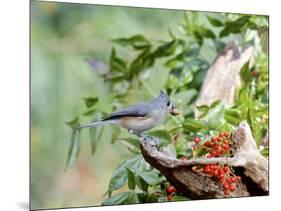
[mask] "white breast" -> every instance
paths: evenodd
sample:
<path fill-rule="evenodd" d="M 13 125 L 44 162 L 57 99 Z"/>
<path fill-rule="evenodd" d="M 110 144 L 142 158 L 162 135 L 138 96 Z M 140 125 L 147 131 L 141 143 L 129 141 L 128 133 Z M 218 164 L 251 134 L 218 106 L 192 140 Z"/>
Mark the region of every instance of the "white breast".
<path fill-rule="evenodd" d="M 144 117 L 125 117 L 121 119 L 120 120 L 119 122 L 121 126 L 127 129 L 132 130 L 136 132 L 141 133 L 148 130 L 152 128 L 156 125 L 162 120 L 165 115 L 166 114 L 158 110 L 154 110 L 148 115 Z"/>

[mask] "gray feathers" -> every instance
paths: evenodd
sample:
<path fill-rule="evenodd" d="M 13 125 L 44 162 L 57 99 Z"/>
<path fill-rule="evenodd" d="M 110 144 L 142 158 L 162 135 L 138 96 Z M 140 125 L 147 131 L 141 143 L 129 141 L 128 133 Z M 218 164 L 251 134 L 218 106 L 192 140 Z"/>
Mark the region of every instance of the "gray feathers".
<path fill-rule="evenodd" d="M 149 102 L 140 103 L 133 105 L 127 107 L 115 112 L 111 113 L 109 117 L 104 118 L 103 120 L 117 119 L 121 117 L 128 116 L 142 117 L 146 116 L 153 110 L 157 109 L 161 109 L 161 106 L 167 102 L 170 101 L 169 97 L 162 91 L 160 91 L 160 95 Z"/>
<path fill-rule="evenodd" d="M 151 110 L 151 103 L 140 103 L 138 104 L 132 105 L 115 112 L 114 112 L 108 117 L 102 120 L 116 119 L 125 116 L 130 116 L 143 117 L 147 115 L 148 115 Z"/>

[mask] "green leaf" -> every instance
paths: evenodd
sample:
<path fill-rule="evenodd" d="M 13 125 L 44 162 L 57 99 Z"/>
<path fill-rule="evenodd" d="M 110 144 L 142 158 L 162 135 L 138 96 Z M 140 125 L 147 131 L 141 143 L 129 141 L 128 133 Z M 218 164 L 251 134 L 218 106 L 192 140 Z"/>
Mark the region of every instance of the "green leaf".
<path fill-rule="evenodd" d="M 242 28 L 245 24 L 247 24 L 249 20 L 251 17 L 250 15 L 244 15 L 242 16 L 233 22 L 236 24 L 236 25 Z"/>
<path fill-rule="evenodd" d="M 261 144 L 263 133 L 265 133 L 265 128 L 263 128 L 263 124 L 262 124 L 258 121 L 257 120 L 258 115 L 257 117 L 255 110 L 251 107 L 249 107 L 248 110 L 247 119 L 251 128 L 253 136 L 258 146 Z"/>
<path fill-rule="evenodd" d="M 126 62 L 120 58 L 119 59 L 116 55 L 116 51 L 115 48 L 112 48 L 110 59 L 110 66 L 112 71 L 124 72 L 128 71 L 127 70 Z"/>
<path fill-rule="evenodd" d="M 201 69 L 200 71 L 196 71 L 193 75 L 193 79 L 191 83 L 189 84 L 189 88 L 194 88 L 198 90 L 199 90 L 202 85 L 202 84 L 207 72 L 207 69 L 203 70 L 205 69 Z"/>
<path fill-rule="evenodd" d="M 206 28 L 202 27 L 201 28 L 201 33 L 204 38 L 206 38 L 215 39 L 216 37 L 214 33 L 210 30 Z"/>
<path fill-rule="evenodd" d="M 249 67 L 249 62 L 248 62 L 246 63 L 245 63 L 241 69 L 240 74 L 241 79 L 246 83 L 249 83 L 250 82 L 252 78 L 251 73 L 251 71 Z"/>
<path fill-rule="evenodd" d="M 151 170 L 136 170 L 136 172 L 135 173 L 143 179 L 147 184 L 152 185 L 156 185 L 162 182 L 163 180 L 164 182 L 163 177 L 159 177 L 157 173 L 155 171 Z"/>
<path fill-rule="evenodd" d="M 184 128 L 191 132 L 198 132 L 204 130 L 202 129 L 206 129 L 206 127 L 205 123 L 201 120 L 196 120 L 191 118 L 187 118 L 185 121 L 183 127 L 184 125 Z"/>
<path fill-rule="evenodd" d="M 223 26 L 223 24 L 220 20 L 210 16 L 207 16 L 208 19 L 210 23 L 214 26 L 219 27 Z"/>
<path fill-rule="evenodd" d="M 90 132 L 91 149 L 92 154 L 94 154 L 95 153 L 98 141 L 101 139 L 102 133 L 104 129 L 102 125 L 90 128 L 89 132 Z M 99 112 L 97 112 L 95 116 L 95 119 L 101 119 L 101 113 Z"/>
<path fill-rule="evenodd" d="M 129 38 L 123 38 L 115 39 L 112 41 L 120 45 L 125 46 L 131 46 L 135 49 L 138 50 L 150 47 L 151 44 L 150 43 L 143 35 L 136 35 Z"/>
<path fill-rule="evenodd" d="M 146 194 L 146 199 L 144 203 L 151 203 L 158 202 L 159 195 L 156 193 L 150 193 Z"/>
<path fill-rule="evenodd" d="M 133 172 L 128 168 L 125 169 L 127 169 L 128 177 L 128 185 L 129 189 L 134 190 L 136 185 L 135 180 L 135 176 Z"/>
<path fill-rule="evenodd" d="M 148 184 L 145 182 L 143 178 L 137 175 L 135 175 L 135 181 L 137 186 L 142 190 L 146 192 L 147 192 L 148 188 Z"/>
<path fill-rule="evenodd" d="M 120 193 L 106 199 L 102 202 L 102 206 L 107 205 L 119 205 L 130 204 L 139 203 L 138 197 L 136 193 L 133 191 L 129 192 Z"/>
<path fill-rule="evenodd" d="M 196 107 L 200 113 L 200 117 L 198 118 L 201 118 L 205 116 L 208 112 L 209 110 L 209 106 L 205 105 L 200 105 L 202 106 L 196 106 Z"/>
<path fill-rule="evenodd" d="M 166 43 L 162 45 L 155 50 L 153 54 L 153 57 L 157 58 L 162 57 L 169 56 L 173 54 L 176 49 L 177 44 L 177 40 L 173 40 L 171 41 Z"/>
<path fill-rule="evenodd" d="M 136 156 L 131 159 L 121 162 L 113 172 L 110 180 L 108 188 L 108 191 L 109 197 L 112 193 L 112 191 L 116 190 L 124 186 L 127 181 L 128 181 L 128 177 L 127 168 L 132 169 L 137 168 L 140 164 L 142 158 L 140 157 L 142 156 Z"/>
<path fill-rule="evenodd" d="M 203 42 L 203 38 L 204 39 L 200 32 L 197 30 L 196 29 L 193 33 L 194 37 L 200 46 L 202 46 Z"/>
<path fill-rule="evenodd" d="M 88 98 L 83 98 L 84 101 L 87 107 L 88 108 L 92 107 L 94 105 L 98 102 L 98 98 L 96 97 L 86 97 Z"/>
<path fill-rule="evenodd" d="M 269 155 L 269 148 L 266 148 L 262 150 L 261 153 L 263 156 L 268 157 Z"/>
<path fill-rule="evenodd" d="M 71 166 L 72 166 L 75 160 L 78 156 L 80 149 L 80 131 L 78 130 L 73 130 L 71 138 L 71 141 L 68 153 L 65 169 L 65 171 Z"/>
<path fill-rule="evenodd" d="M 118 140 L 118 136 L 120 135 L 121 130 L 119 126 L 113 125 L 112 125 L 111 129 L 112 131 L 111 144 L 115 143 L 116 140 Z"/>
<path fill-rule="evenodd" d="M 220 101 L 216 101 L 212 103 L 210 107 L 211 108 L 208 113 L 206 117 L 203 119 L 206 121 L 208 128 L 208 129 L 212 129 L 216 130 L 218 129 L 225 123 L 224 116 L 225 103 Z"/>
<path fill-rule="evenodd" d="M 220 38 L 230 35 L 232 33 L 240 33 L 242 29 L 241 26 L 237 25 L 236 22 L 226 22 L 225 26 L 222 30 L 219 35 L 220 37 Z"/>
<path fill-rule="evenodd" d="M 173 197 L 173 201 L 186 201 L 191 200 L 191 199 L 181 195 L 174 195 Z"/>
<path fill-rule="evenodd" d="M 136 74 L 141 72 L 147 68 L 153 65 L 154 61 L 154 59 L 152 55 L 150 55 L 150 49 L 148 48 L 146 49 L 144 49 L 131 63 L 129 69 L 130 77 L 131 77 Z"/>
<path fill-rule="evenodd" d="M 113 191 L 118 189 L 125 185 L 128 179 L 128 176 L 126 166 L 126 162 L 128 161 L 123 161 L 123 162 L 119 164 L 117 168 L 113 171 L 109 184 L 108 191 L 109 196 L 111 196 L 112 192 Z"/>
<path fill-rule="evenodd" d="M 83 113 L 82 114 L 82 115 L 87 116 L 91 116 L 98 110 L 95 108 L 91 108 L 89 109 Z"/>
<path fill-rule="evenodd" d="M 224 49 L 225 45 L 225 43 L 218 39 L 214 39 L 213 42 L 216 49 L 217 53 L 219 53 Z"/>
<path fill-rule="evenodd" d="M 221 100 L 217 100 L 213 102 L 212 102 L 210 106 L 208 107 L 213 108 L 214 108 L 220 104 L 221 102 Z"/>
<path fill-rule="evenodd" d="M 65 122 L 67 125 L 73 129 L 79 126 L 80 126 L 79 119 L 79 117 L 75 117 L 74 119 L 68 122 Z"/>
<path fill-rule="evenodd" d="M 239 124 L 243 118 L 240 110 L 238 109 L 226 109 L 224 112 L 224 117 L 226 121 L 233 125 L 239 125 Z"/>

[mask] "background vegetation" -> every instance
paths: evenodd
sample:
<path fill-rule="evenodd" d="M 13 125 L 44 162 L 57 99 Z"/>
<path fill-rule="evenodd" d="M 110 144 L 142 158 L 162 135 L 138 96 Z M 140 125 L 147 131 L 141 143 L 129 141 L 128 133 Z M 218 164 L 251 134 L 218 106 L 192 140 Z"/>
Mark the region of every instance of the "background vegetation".
<path fill-rule="evenodd" d="M 161 88 L 169 94 L 183 114 L 179 117 L 169 117 L 164 124 L 157 127 L 150 133 L 160 138 L 161 145 L 178 157 L 191 156 L 192 139 L 195 134 L 202 136 L 216 133 L 220 130 L 230 130 L 243 119 L 247 120 L 251 126 L 257 143 L 260 144 L 267 131 L 268 125 L 268 58 L 267 54 L 268 26 L 267 17 L 242 15 L 133 8 L 39 2 L 32 2 L 31 27 L 31 156 L 31 208 L 43 208 L 108 204 L 118 204 L 165 201 L 165 178 L 146 164 L 139 153 L 137 140 L 126 131 L 114 126 L 85 130 L 71 138 L 71 130 L 65 123 L 71 126 L 91 121 L 126 105 L 150 99 L 158 94 Z M 237 90 L 235 105 L 230 107 L 223 102 L 215 102 L 211 107 L 203 106 L 199 108 L 203 113 L 199 120 L 194 120 L 194 104 L 206 72 L 212 61 L 225 44 L 235 39 L 243 47 L 250 43 L 255 46 L 254 65 L 247 63 L 240 74 L 243 82 L 241 89 Z M 174 200 L 184 199 L 179 195 Z M 65 173 L 65 167 L 69 167 Z"/>

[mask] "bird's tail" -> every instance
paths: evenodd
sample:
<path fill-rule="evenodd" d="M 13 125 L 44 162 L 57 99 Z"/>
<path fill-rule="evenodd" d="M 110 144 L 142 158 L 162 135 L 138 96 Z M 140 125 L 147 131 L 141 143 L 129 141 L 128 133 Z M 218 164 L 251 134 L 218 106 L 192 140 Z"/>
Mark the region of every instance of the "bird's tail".
<path fill-rule="evenodd" d="M 84 128 L 88 128 L 97 126 L 107 123 L 111 123 L 110 121 L 104 120 L 97 120 L 95 121 L 94 121 L 90 123 L 76 127 L 75 130 L 79 130 Z"/>

